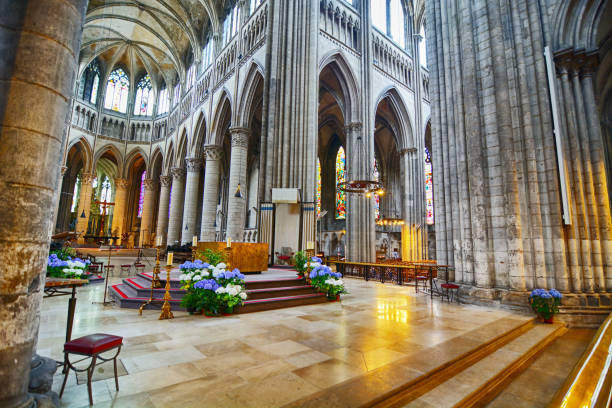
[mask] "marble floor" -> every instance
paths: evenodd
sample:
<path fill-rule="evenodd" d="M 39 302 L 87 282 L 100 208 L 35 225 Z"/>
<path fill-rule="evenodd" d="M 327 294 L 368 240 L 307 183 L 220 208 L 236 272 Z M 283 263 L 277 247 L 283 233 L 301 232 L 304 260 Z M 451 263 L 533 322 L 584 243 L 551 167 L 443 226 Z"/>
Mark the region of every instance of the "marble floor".
<path fill-rule="evenodd" d="M 342 301 L 220 318 L 207 318 L 176 311 L 174 320 L 158 321 L 159 311 L 146 311 L 139 317 L 137 311 L 94 303 L 102 300 L 105 285 L 99 284 L 79 289 L 73 337 L 99 332 L 124 336 L 124 346 L 121 352 L 120 392 L 116 392 L 108 368 L 100 367 L 95 374 L 93 388 L 95 406 L 106 407 L 273 407 L 299 404 L 341 383 L 357 384 L 355 391 L 336 397 L 350 406 L 351 397 L 373 387 L 383 393 L 388 386 L 413 379 L 430 369 L 480 344 L 485 338 L 499 334 L 526 321 L 531 317 L 502 309 L 453 304 L 415 292 L 412 288 L 346 278 L 348 292 Z M 43 300 L 38 345 L 38 354 L 61 360 L 65 329 L 67 296 Z M 62 401 L 62 407 L 89 406 L 86 385 L 71 373 Z M 57 372 L 53 388 L 59 392 L 62 376 Z M 119 283 L 119 278 L 112 278 L 110 283 Z"/>

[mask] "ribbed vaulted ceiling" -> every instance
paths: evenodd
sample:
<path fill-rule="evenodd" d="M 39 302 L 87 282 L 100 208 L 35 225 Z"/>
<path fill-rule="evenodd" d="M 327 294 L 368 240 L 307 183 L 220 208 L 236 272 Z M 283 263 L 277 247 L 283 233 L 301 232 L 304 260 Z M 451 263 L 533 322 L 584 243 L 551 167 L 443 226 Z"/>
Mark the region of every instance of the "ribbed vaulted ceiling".
<path fill-rule="evenodd" d="M 125 67 L 133 77 L 140 77 L 146 70 L 157 83 L 163 78 L 167 82 L 171 82 L 177 74 L 183 79 L 186 71 L 185 56 L 192 52 L 194 59 L 199 59 L 205 32 L 218 30 L 219 15 L 226 1 L 220 0 L 90 0 L 84 27 L 80 60 L 82 70 L 97 56 L 106 67 L 113 67 L 119 64 Z"/>

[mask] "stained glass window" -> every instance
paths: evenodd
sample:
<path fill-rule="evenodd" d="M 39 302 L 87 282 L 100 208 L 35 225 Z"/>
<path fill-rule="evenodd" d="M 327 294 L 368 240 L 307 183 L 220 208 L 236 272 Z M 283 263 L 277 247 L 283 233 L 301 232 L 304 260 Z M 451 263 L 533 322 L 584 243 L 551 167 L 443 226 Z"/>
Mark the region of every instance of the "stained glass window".
<path fill-rule="evenodd" d="M 129 78 L 123 69 L 117 67 L 110 75 L 107 84 L 105 103 L 104 107 L 111 110 L 126 113 L 127 107 L 127 102 L 129 91 Z"/>
<path fill-rule="evenodd" d="M 320 161 L 321 160 L 317 159 L 317 180 L 316 193 L 317 213 L 317 217 L 321 212 L 321 191 L 322 187 L 321 174 L 321 166 Z"/>
<path fill-rule="evenodd" d="M 398 44 L 401 48 L 405 48 L 406 42 L 406 35 L 405 31 L 406 25 L 406 17 L 401 0 L 373 0 L 372 3 L 371 13 L 373 25 L 379 30 Z"/>
<path fill-rule="evenodd" d="M 166 83 L 162 84 L 161 90 L 159 94 L 158 113 L 159 115 L 167 113 L 169 109 L 169 93 L 165 84 Z"/>
<path fill-rule="evenodd" d="M 168 217 L 170 217 L 170 213 L 172 200 L 172 189 L 174 184 L 171 184 L 170 187 L 169 197 L 168 210 Z"/>
<path fill-rule="evenodd" d="M 143 171 L 141 178 L 140 192 L 139 199 L 139 203 L 137 217 L 141 219 L 143 209 L 145 190 L 145 185 L 144 181 L 146 177 L 146 171 Z"/>
<path fill-rule="evenodd" d="M 378 194 L 374 194 L 374 204 L 375 216 L 376 220 L 380 219 L 380 197 Z M 380 174 L 377 161 L 375 158 L 374 165 L 374 179 L 377 181 L 381 180 L 380 179 Z"/>
<path fill-rule="evenodd" d="M 253 13 L 257 8 L 258 7 L 262 4 L 263 0 L 251 0 L 250 5 L 250 14 L 254 14 Z"/>
<path fill-rule="evenodd" d="M 426 209 L 426 220 L 427 224 L 432 225 L 434 224 L 434 206 L 433 199 L 434 201 L 433 188 L 433 174 L 430 151 L 425 147 L 425 187 Z"/>
<path fill-rule="evenodd" d="M 174 93 L 173 106 L 176 106 L 180 101 L 180 96 L 181 90 L 180 83 L 177 83 L 174 88 Z"/>
<path fill-rule="evenodd" d="M 346 161 L 346 156 L 343 147 L 340 147 L 337 154 L 336 159 L 336 184 L 341 183 L 345 181 Z M 336 194 L 336 210 L 335 219 L 346 219 L 346 193 L 337 189 Z"/>
<path fill-rule="evenodd" d="M 138 82 L 137 87 L 135 100 L 134 107 L 134 115 L 139 116 L 151 116 L 153 112 L 154 96 L 152 90 L 151 79 L 149 75 L 147 74 Z"/>
<path fill-rule="evenodd" d="M 100 201 L 103 202 L 111 202 L 112 198 L 112 187 L 110 181 L 107 176 L 105 176 L 101 187 Z M 100 213 L 103 214 L 108 214 L 108 210 L 109 208 L 102 205 L 100 205 Z"/>
<path fill-rule="evenodd" d="M 72 204 L 71 207 L 71 213 L 75 212 L 77 210 L 78 200 L 78 196 L 80 181 L 80 176 L 77 175 L 77 176 L 74 187 Z"/>
<path fill-rule="evenodd" d="M 99 86 L 100 76 L 100 68 L 98 63 L 95 58 L 88 66 L 85 70 L 81 78 L 82 86 L 82 99 L 96 105 Z"/>
<path fill-rule="evenodd" d="M 209 39 L 206 44 L 203 48 L 202 55 L 202 68 L 203 68 L 202 72 L 203 72 L 210 66 L 212 62 L 213 52 L 213 43 L 212 39 Z"/>

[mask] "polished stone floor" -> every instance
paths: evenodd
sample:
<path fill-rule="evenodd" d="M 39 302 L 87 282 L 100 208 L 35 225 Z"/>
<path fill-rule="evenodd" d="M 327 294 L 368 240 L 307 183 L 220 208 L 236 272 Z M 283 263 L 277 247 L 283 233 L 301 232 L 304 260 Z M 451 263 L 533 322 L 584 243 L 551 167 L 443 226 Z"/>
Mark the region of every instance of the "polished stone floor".
<path fill-rule="evenodd" d="M 158 321 L 159 311 L 146 311 L 142 317 L 134 310 L 96 304 L 102 300 L 104 288 L 101 284 L 79 289 L 73 337 L 99 332 L 124 336 L 124 345 L 121 352 L 120 391 L 116 393 L 108 367 L 100 367 L 94 377 L 93 389 L 95 406 L 136 407 L 273 407 L 300 403 L 344 382 L 363 383 L 355 393 L 375 384 L 382 392 L 390 385 L 408 381 L 451 358 L 472 348 L 489 338 L 519 325 L 531 317 L 506 310 L 448 303 L 414 292 L 413 288 L 349 279 L 345 279 L 349 292 L 342 301 L 220 318 L 209 318 L 177 312 L 173 320 Z M 67 297 L 44 299 L 42 310 L 38 346 L 38 354 L 60 359 L 65 330 Z M 88 405 L 86 385 L 71 373 L 61 406 L 79 407 Z M 60 391 L 61 377 L 59 373 L 55 376 L 54 389 Z M 340 395 L 342 399 L 350 406 L 351 395 Z"/>

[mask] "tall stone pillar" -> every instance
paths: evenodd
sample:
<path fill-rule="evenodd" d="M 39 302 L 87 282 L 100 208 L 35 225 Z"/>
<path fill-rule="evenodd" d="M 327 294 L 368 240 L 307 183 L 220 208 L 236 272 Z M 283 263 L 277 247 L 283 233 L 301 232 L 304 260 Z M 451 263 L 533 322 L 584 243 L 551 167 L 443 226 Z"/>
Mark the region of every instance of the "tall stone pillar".
<path fill-rule="evenodd" d="M 231 156 L 230 161 L 229 194 L 227 228 L 226 235 L 234 241 L 242 241 L 245 221 L 245 197 L 247 162 L 248 136 L 249 129 L 235 127 L 230 129 L 231 135 Z M 237 190 L 240 185 L 241 195 L 237 197 Z"/>
<path fill-rule="evenodd" d="M 373 202 L 373 197 L 368 198 L 365 194 L 347 194 L 347 213 L 346 217 L 347 233 L 347 248 L 346 255 L 348 260 L 354 262 L 373 262 L 375 258 L 375 224 Z M 373 180 L 374 154 L 369 142 L 364 136 L 362 124 L 355 122 L 345 128 L 347 144 L 347 180 Z"/>
<path fill-rule="evenodd" d="M 174 245 L 175 241 L 179 241 L 181 236 L 181 231 L 180 231 L 182 223 L 184 198 L 185 186 L 185 170 L 181 168 L 171 168 L 172 180 L 172 185 L 170 209 L 170 214 L 167 238 L 167 245 Z"/>
<path fill-rule="evenodd" d="M 160 183 L 161 187 L 160 192 L 159 207 L 158 212 L 156 237 L 162 237 L 162 246 L 166 244 L 166 240 L 168 227 L 169 215 L 169 209 L 170 193 L 172 181 L 172 176 L 160 176 Z"/>
<path fill-rule="evenodd" d="M 206 147 L 204 151 L 206 163 L 205 164 L 204 193 L 201 222 L 200 237 L 200 241 L 215 241 L 216 235 L 216 229 L 215 224 L 217 207 L 219 192 L 219 185 L 221 170 L 221 162 L 223 151 L 220 146 L 211 145 Z"/>
<path fill-rule="evenodd" d="M 115 178 L 115 193 L 112 226 L 111 228 L 113 235 L 118 237 L 117 242 L 121 242 L 121 237 L 123 233 L 127 195 L 127 190 L 129 183 L 126 179 L 120 178 Z"/>
<path fill-rule="evenodd" d="M 80 34 L 87 1 L 83 0 L 61 1 L 57 0 L 21 1 L 0 0 L 0 43 L 3 47 L 0 62 L 0 138 L 2 145 L 0 152 L 0 187 L 4 197 L 0 202 L 0 317 L 0 375 L 2 387 L 0 394 L 0 406 L 9 408 L 33 405 L 32 397 L 27 394 L 32 353 L 36 345 L 45 268 L 49 245 L 49 230 L 53 222 L 56 184 L 59 177 L 65 118 L 70 105 L 76 71 L 76 58 L 79 52 Z"/>
<path fill-rule="evenodd" d="M 187 158 L 187 174 L 185 190 L 185 195 L 183 215 L 183 220 L 181 232 L 181 243 L 183 244 L 192 242 L 193 235 L 197 235 L 196 222 L 197 224 L 197 214 L 199 194 L 199 186 L 200 172 L 202 164 L 202 160 L 199 158 Z"/>
<path fill-rule="evenodd" d="M 153 212 L 155 193 L 157 185 L 155 180 L 147 178 L 143 181 L 145 190 L 144 193 L 143 207 L 141 217 L 141 219 L 139 246 L 142 247 L 150 243 L 150 238 L 153 226 Z"/>
<path fill-rule="evenodd" d="M 91 208 L 92 186 L 93 181 L 95 178 L 95 174 L 89 173 L 83 173 L 82 176 L 81 185 L 77 215 L 77 222 L 76 231 L 79 235 L 78 240 L 79 243 L 84 243 L 85 239 L 84 237 L 87 231 Z"/>

